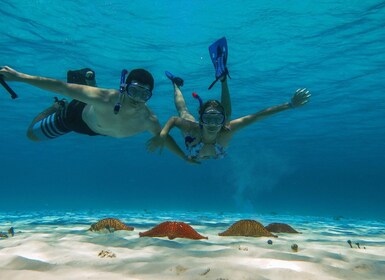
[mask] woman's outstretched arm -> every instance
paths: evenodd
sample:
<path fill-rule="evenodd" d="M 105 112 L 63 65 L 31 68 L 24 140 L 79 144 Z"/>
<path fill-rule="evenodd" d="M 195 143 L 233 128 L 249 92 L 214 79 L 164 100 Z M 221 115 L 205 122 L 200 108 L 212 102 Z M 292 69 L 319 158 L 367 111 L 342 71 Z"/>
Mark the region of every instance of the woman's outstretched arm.
<path fill-rule="evenodd" d="M 248 115 L 234 120 L 230 122 L 229 126 L 231 133 L 233 133 L 253 123 L 263 119 L 274 114 L 284 111 L 288 109 L 293 109 L 304 105 L 308 102 L 311 95 L 309 91 L 305 89 L 298 89 L 292 97 L 290 102 L 287 102 L 280 105 L 270 107 L 258 112 L 254 114 Z"/>

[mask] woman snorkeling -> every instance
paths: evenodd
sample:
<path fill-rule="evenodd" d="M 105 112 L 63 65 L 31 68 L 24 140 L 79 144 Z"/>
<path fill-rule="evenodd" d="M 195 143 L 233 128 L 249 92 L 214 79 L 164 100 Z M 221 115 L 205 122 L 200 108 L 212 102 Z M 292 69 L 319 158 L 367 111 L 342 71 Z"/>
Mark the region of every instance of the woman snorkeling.
<path fill-rule="evenodd" d="M 286 102 L 280 105 L 270 107 L 255 113 L 230 121 L 231 109 L 230 95 L 227 83 L 228 70 L 226 66 L 227 56 L 227 46 L 225 38 L 222 38 L 209 47 L 210 53 L 216 72 L 216 79 L 209 88 L 210 89 L 216 81 L 220 80 L 222 85 L 221 102 L 214 100 L 210 100 L 204 103 L 200 97 L 194 92 L 192 96 L 200 102 L 199 113 L 199 118 L 197 122 L 187 108 L 181 89 L 183 85 L 183 80 L 166 71 L 166 76 L 172 81 L 174 89 L 174 102 L 180 117 L 171 117 L 164 126 L 159 135 L 154 137 L 147 142 L 147 149 L 152 152 L 159 148 L 162 150 L 164 141 L 173 127 L 177 127 L 182 131 L 187 152 L 186 158 L 190 161 L 194 161 L 198 162 L 207 159 L 220 159 L 226 156 L 226 148 L 234 134 L 245 127 L 264 118 L 283 111 L 299 107 L 307 103 L 311 95 L 307 89 L 298 89 L 294 94 L 290 102 Z"/>
<path fill-rule="evenodd" d="M 294 94 L 290 102 L 286 102 L 280 105 L 269 107 L 256 113 L 252 114 L 230 121 L 227 113 L 230 107 L 226 110 L 222 103 L 216 100 L 210 100 L 204 103 L 196 93 L 193 93 L 194 98 L 198 99 L 200 103 L 198 121 L 190 114 L 187 108 L 182 94 L 180 88 L 183 83 L 181 78 L 173 77 L 175 105 L 179 113 L 179 117 L 171 117 L 165 125 L 158 136 L 154 137 L 147 142 L 147 147 L 149 151 L 154 151 L 158 148 L 162 149 L 164 141 L 173 127 L 179 128 L 182 132 L 185 138 L 184 140 L 187 151 L 186 157 L 190 160 L 197 161 L 208 159 L 220 159 L 227 155 L 225 149 L 228 145 L 233 135 L 241 129 L 268 116 L 290 109 L 299 107 L 307 103 L 311 95 L 309 91 L 305 89 L 298 89 Z M 225 99 L 227 84 L 226 78 L 220 82 L 222 83 L 222 100 Z"/>

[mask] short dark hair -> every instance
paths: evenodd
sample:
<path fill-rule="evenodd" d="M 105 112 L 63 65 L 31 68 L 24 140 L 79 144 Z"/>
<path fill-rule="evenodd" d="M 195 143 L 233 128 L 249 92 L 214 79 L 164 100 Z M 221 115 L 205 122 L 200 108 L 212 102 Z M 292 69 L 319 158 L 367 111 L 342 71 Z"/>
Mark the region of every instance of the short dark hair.
<path fill-rule="evenodd" d="M 132 83 L 131 82 L 134 80 L 142 84 L 149 85 L 150 87 L 150 91 L 152 91 L 154 87 L 154 79 L 152 75 L 147 70 L 143 69 L 135 69 L 131 71 L 130 72 L 128 76 L 127 75 L 126 84 Z"/>

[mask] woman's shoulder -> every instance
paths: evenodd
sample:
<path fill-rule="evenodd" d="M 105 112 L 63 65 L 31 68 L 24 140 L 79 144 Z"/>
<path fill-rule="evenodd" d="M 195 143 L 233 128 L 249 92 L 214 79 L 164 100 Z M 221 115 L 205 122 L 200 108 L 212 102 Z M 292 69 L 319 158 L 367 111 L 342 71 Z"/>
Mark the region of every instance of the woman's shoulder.
<path fill-rule="evenodd" d="M 232 131 L 228 129 L 224 129 L 219 132 L 219 133 L 217 142 L 224 146 L 227 146 L 232 136 Z"/>
<path fill-rule="evenodd" d="M 199 123 L 179 117 L 176 117 L 179 125 L 183 130 L 199 130 Z"/>

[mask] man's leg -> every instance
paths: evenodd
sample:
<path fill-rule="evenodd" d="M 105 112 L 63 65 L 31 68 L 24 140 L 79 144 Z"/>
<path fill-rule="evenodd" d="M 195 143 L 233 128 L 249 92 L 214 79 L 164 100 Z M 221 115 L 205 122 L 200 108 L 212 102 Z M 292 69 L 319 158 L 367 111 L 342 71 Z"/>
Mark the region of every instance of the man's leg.
<path fill-rule="evenodd" d="M 58 137 L 71 131 L 71 130 L 66 127 L 64 120 L 66 116 L 67 112 L 67 107 L 68 103 L 65 99 L 59 100 L 55 96 L 55 101 L 53 105 L 42 112 L 35 117 L 31 123 L 27 131 L 27 136 L 30 140 L 35 141 L 40 141 L 52 139 Z M 67 73 L 67 82 L 79 84 L 92 86 L 96 86 L 95 72 L 89 68 L 85 68 L 78 70 L 69 70 Z"/>
<path fill-rule="evenodd" d="M 65 99 L 59 100 L 56 97 L 53 105 L 42 112 L 34 118 L 29 127 L 27 131 L 27 136 L 30 140 L 35 141 L 41 141 L 54 139 L 71 131 L 66 127 L 64 123 L 64 119 L 66 115 L 66 110 L 67 102 Z"/>

